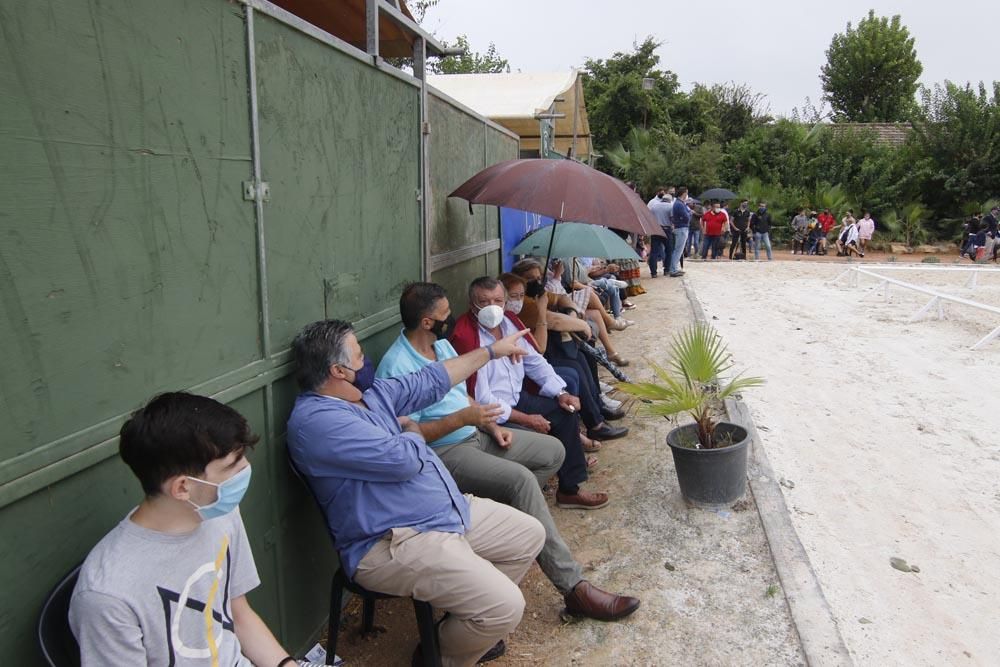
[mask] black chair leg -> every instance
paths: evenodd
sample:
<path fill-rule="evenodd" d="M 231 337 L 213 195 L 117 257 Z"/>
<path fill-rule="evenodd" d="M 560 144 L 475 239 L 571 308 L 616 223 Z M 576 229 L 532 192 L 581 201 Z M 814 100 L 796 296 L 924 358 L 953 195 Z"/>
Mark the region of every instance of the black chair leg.
<path fill-rule="evenodd" d="M 344 584 L 345 582 L 341 570 L 338 570 L 333 579 L 331 587 L 327 642 L 326 649 L 326 665 L 333 665 L 335 659 L 342 607 L 343 599 Z"/>
<path fill-rule="evenodd" d="M 366 636 L 373 632 L 374 627 L 375 607 L 376 599 L 374 595 L 370 594 L 366 594 L 362 596 L 363 600 L 363 617 L 362 634 Z"/>
<path fill-rule="evenodd" d="M 425 667 L 441 667 L 440 653 L 437 634 L 437 629 L 434 622 L 432 606 L 428 602 L 413 599 L 413 604 L 418 626 L 422 653 Z"/>

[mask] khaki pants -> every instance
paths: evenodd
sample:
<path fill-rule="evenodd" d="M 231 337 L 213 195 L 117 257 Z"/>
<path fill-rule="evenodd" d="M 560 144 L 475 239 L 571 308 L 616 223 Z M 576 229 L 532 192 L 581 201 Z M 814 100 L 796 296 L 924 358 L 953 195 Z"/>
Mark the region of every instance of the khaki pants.
<path fill-rule="evenodd" d="M 509 448 L 503 449 L 489 436 L 479 431 L 467 440 L 451 445 L 441 446 L 435 450 L 450 472 L 461 491 L 507 504 L 538 519 L 546 530 L 546 542 L 537 559 L 541 569 L 561 594 L 569 593 L 583 578 L 581 567 L 575 560 L 556 527 L 541 489 L 545 482 L 561 467 L 565 454 L 562 444 L 555 437 L 526 430 L 513 430 L 513 442 Z"/>
<path fill-rule="evenodd" d="M 437 609 L 450 612 L 450 616 L 439 625 L 439 633 L 442 662 L 445 667 L 474 665 L 479 657 L 518 626 L 526 603 L 517 585 L 541 549 L 546 538 L 544 528 L 536 519 L 510 507 L 488 500 L 468 495 L 471 524 L 464 535 L 435 531 L 419 532 L 411 528 L 395 528 L 374 545 L 359 563 L 354 579 L 365 588 L 387 594 L 413 597 L 430 603 Z"/>

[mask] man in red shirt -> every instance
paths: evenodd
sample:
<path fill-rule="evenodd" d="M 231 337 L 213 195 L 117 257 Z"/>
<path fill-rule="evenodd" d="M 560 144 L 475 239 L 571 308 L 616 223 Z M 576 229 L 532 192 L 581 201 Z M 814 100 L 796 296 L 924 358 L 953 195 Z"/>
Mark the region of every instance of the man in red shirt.
<path fill-rule="evenodd" d="M 829 209 L 825 208 L 822 213 L 818 217 L 818 221 L 820 224 L 824 235 L 828 235 L 835 223 L 835 219 L 831 214 Z"/>
<path fill-rule="evenodd" d="M 715 260 L 722 254 L 722 235 L 729 217 L 725 212 L 720 210 L 721 206 L 719 201 L 713 201 L 711 204 L 711 209 L 703 214 L 702 221 L 704 228 L 704 238 L 702 246 L 701 257 L 704 261 L 707 257 L 709 247 L 712 251 L 712 259 Z"/>

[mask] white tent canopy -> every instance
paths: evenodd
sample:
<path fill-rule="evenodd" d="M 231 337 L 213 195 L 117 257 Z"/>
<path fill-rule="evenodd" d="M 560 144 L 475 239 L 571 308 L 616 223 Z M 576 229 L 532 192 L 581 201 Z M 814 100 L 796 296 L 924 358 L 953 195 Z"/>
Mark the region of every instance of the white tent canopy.
<path fill-rule="evenodd" d="M 541 134 L 539 116 L 553 114 L 560 117 L 555 118 L 554 149 L 566 155 L 571 149 L 577 159 L 587 159 L 591 151 L 590 134 L 579 71 L 571 70 L 567 72 L 431 75 L 426 78 L 430 85 L 479 113 L 506 127 L 521 136 L 521 150 L 539 150 Z"/>

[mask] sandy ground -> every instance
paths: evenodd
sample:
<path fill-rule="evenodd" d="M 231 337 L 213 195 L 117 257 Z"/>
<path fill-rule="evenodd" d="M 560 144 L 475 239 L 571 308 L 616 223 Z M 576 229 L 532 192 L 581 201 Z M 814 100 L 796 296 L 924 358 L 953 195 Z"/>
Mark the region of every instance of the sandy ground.
<path fill-rule="evenodd" d="M 805 664 L 752 498 L 739 502 L 732 511 L 710 512 L 688 509 L 681 499 L 665 437 L 670 425 L 664 419 L 631 415 L 623 421 L 633 429 L 628 438 L 606 443 L 588 486 L 610 491 L 613 503 L 598 511 L 561 510 L 550 505 L 564 537 L 585 569 L 585 577 L 602 587 L 640 596 L 643 605 L 632 617 L 620 623 L 565 622 L 560 618 L 562 599 L 535 565 L 521 585 L 528 604 L 522 624 L 508 641 L 508 655 L 491 665 L 794 665 Z M 680 282 L 672 278 L 643 281 L 649 293 L 633 298 L 638 308 L 628 314 L 639 325 L 613 335 L 621 353 L 634 361 L 627 370 L 637 379 L 653 376 L 644 359 L 662 360 L 669 335 L 692 320 L 692 313 Z M 417 637 L 410 601 L 397 599 L 379 603 L 375 623 L 387 627 L 387 633 L 366 639 L 358 637 L 360 610 L 356 600 L 348 609 L 338 652 L 352 665 L 407 665 Z"/>
<path fill-rule="evenodd" d="M 739 366 L 769 382 L 745 396 L 792 513 L 793 523 L 808 553 L 852 656 L 858 665 L 1000 665 L 997 601 L 1000 597 L 1000 451 L 997 435 L 1000 425 L 1000 339 L 975 352 L 968 347 L 1000 323 L 1000 317 L 957 305 L 945 305 L 947 319 L 906 322 L 930 297 L 893 287 L 886 298 L 864 277 L 857 288 L 829 282 L 847 265 L 842 261 L 820 263 L 799 261 L 690 263 L 686 276 L 708 315 L 727 340 Z M 965 288 L 966 274 L 898 271 L 886 275 L 1000 307 L 1000 274 L 980 275 L 977 289 Z M 891 557 L 919 566 L 919 573 L 905 573 L 890 566 Z"/>

